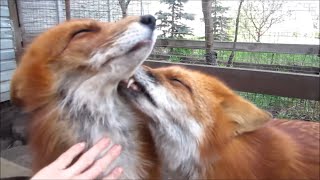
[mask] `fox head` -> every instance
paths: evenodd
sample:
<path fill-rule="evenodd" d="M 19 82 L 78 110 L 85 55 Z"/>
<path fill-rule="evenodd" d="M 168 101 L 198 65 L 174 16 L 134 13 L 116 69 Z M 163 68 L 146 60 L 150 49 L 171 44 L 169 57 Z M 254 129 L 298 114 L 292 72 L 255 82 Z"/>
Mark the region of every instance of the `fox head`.
<path fill-rule="evenodd" d="M 196 151 L 200 150 L 209 152 L 213 151 L 211 147 L 215 148 L 216 151 L 234 137 L 238 136 L 244 133 L 252 131 L 264 125 L 267 121 L 271 119 L 271 115 L 252 104 L 238 95 L 216 78 L 199 72 L 176 66 L 171 67 L 153 69 L 146 67 L 138 69 L 129 84 L 125 86 L 121 86 L 121 92 L 143 112 L 150 116 L 152 120 L 149 124 L 155 138 L 155 141 L 161 154 L 161 150 L 166 148 L 175 149 L 171 154 L 163 155 L 177 160 L 177 164 L 170 163 L 171 169 L 176 169 L 181 164 L 187 164 L 189 156 L 199 160 L 201 153 Z M 209 148 L 205 150 L 201 146 Z M 170 153 L 170 150 L 165 152 Z M 185 167 L 180 169 L 186 169 Z"/>
<path fill-rule="evenodd" d="M 103 97 L 105 89 L 110 89 L 110 91 L 116 91 L 117 84 L 122 80 L 126 80 L 132 75 L 135 70 L 147 57 L 150 53 L 155 42 L 154 27 L 155 29 L 155 17 L 147 15 L 139 17 L 128 17 L 117 22 L 100 22 L 93 20 L 74 20 L 63 23 L 45 32 L 35 39 L 27 49 L 22 58 L 12 80 L 11 89 L 11 100 L 16 104 L 22 107 L 26 111 L 32 111 L 58 98 L 74 94 L 81 86 L 85 87 L 87 92 L 94 92 L 98 96 Z M 76 93 L 86 97 L 86 93 Z M 112 88 L 106 88 L 107 86 Z"/>

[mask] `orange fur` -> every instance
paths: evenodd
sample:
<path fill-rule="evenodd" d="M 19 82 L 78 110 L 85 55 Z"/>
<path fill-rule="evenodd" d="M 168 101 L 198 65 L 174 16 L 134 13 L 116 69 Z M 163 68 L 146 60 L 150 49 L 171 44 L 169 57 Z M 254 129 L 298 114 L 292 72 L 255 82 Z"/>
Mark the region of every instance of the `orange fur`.
<path fill-rule="evenodd" d="M 138 17 L 129 17 L 115 23 L 107 23 L 90 20 L 74 20 L 64 23 L 52 28 L 38 37 L 30 44 L 22 58 L 13 78 L 11 86 L 11 98 L 12 102 L 21 107 L 32 116 L 29 125 L 29 142 L 33 155 L 33 172 L 36 172 L 53 161 L 63 152 L 78 141 L 73 130 L 74 124 L 70 124 L 70 118 L 68 113 L 59 107 L 59 98 L 62 92 L 58 92 L 58 83 L 64 78 L 68 78 L 70 71 L 74 72 L 79 72 L 84 75 L 89 76 L 97 74 L 99 70 L 86 67 L 87 61 L 93 51 L 99 47 L 103 46 L 107 48 L 115 41 L 119 38 L 120 34 L 125 31 L 130 24 L 140 21 Z M 139 142 L 137 142 L 140 152 L 138 156 L 151 163 L 147 165 L 142 164 L 140 168 L 148 173 L 145 178 L 150 178 L 159 177 L 159 167 L 156 155 L 154 151 L 152 139 L 149 138 L 149 131 L 142 122 L 137 128 Z M 91 33 L 85 32 L 74 34 L 82 30 L 89 30 Z M 143 114 L 136 118 L 144 119 Z"/>
<path fill-rule="evenodd" d="M 154 69 L 146 67 L 144 71 L 152 78 L 144 82 L 155 82 L 153 89 L 161 85 L 180 102 L 187 107 L 187 113 L 191 114 L 200 126 L 203 132 L 202 136 L 199 140 L 198 150 L 200 154 L 199 165 L 194 165 L 199 172 L 194 171 L 183 174 L 187 177 L 195 173 L 200 174 L 198 178 L 203 179 L 319 179 L 319 155 L 320 127 L 318 122 L 310 122 L 294 120 L 272 120 L 270 114 L 258 108 L 254 105 L 236 94 L 220 81 L 216 78 L 199 72 L 186 69 L 179 67 L 170 67 Z M 155 94 L 145 88 L 157 105 L 155 109 L 161 109 L 161 105 Z M 169 121 L 180 121 L 179 117 L 173 114 Z M 169 157 L 160 157 L 168 160 L 168 164 L 176 160 Z M 163 133 L 155 129 L 154 134 Z M 188 148 L 189 145 L 187 141 L 184 147 Z M 185 130 L 181 130 L 185 133 L 190 133 Z M 157 123 L 162 119 L 154 121 Z M 162 126 L 159 123 L 156 127 Z M 178 110 L 172 110 L 174 113 Z M 141 85 L 142 79 L 139 80 Z"/>

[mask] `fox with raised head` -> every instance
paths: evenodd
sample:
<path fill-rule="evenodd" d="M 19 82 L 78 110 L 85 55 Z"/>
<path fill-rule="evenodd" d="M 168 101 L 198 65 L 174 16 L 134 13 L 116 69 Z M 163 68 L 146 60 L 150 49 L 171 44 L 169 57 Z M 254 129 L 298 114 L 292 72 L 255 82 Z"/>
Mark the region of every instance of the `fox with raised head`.
<path fill-rule="evenodd" d="M 45 32 L 35 39 L 28 47 L 21 60 L 12 80 L 11 89 L 11 99 L 13 103 L 19 106 L 30 115 L 31 119 L 29 125 L 29 142 L 33 155 L 33 172 L 36 172 L 50 163 L 71 146 L 77 142 L 84 141 L 89 148 L 101 138 L 106 136 L 110 138 L 112 142 L 109 147 L 116 143 L 122 146 L 122 152 L 119 158 L 109 167 L 104 171 L 107 175 L 114 167 L 121 166 L 124 170 L 121 178 L 129 179 L 146 179 L 159 177 L 159 164 L 150 133 L 144 122 L 146 117 L 130 106 L 118 93 L 118 86 L 121 81 L 127 81 L 150 53 L 156 40 L 154 33 L 156 19 L 149 15 L 138 17 L 128 17 L 117 22 L 101 22 L 93 20 L 74 20 L 63 23 Z M 87 163 L 93 162 L 93 159 L 88 159 Z"/>
<path fill-rule="evenodd" d="M 273 120 L 270 114 L 258 108 L 235 93 L 216 78 L 199 72 L 179 67 L 172 67 L 153 69 L 146 67 L 138 69 L 128 85 L 121 84 L 120 92 L 139 109 L 151 117 L 149 125 L 159 156 L 163 161 L 163 165 L 169 169 L 169 175 L 174 178 L 185 179 L 294 179 L 319 179 L 319 159 L 320 127 L 318 122 L 310 122 L 291 120 Z"/>

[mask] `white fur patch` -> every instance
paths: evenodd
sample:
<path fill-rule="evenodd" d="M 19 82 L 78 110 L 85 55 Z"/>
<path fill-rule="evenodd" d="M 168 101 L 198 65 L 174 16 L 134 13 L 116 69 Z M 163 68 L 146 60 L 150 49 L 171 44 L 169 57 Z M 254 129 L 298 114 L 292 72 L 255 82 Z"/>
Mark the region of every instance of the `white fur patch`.
<path fill-rule="evenodd" d="M 76 123 L 75 130 L 77 132 L 79 141 L 85 141 L 89 144 L 94 144 L 103 137 L 109 137 L 112 141 L 111 145 L 104 151 L 106 152 L 114 144 L 120 144 L 123 148 L 121 155 L 115 162 L 106 169 L 105 174 L 109 174 L 114 167 L 122 166 L 125 170 L 121 178 L 130 178 L 139 179 L 140 177 L 144 177 L 148 174 L 142 167 L 143 163 L 148 165 L 152 163 L 138 157 L 139 142 L 136 122 L 138 121 L 129 107 L 121 101 L 116 92 L 110 87 L 104 86 L 105 82 L 101 82 L 103 79 L 108 80 L 102 75 L 99 76 L 96 76 L 82 83 L 69 94 L 66 96 L 65 101 L 71 102 L 70 106 L 71 108 L 69 113 L 74 114 L 81 113 L 81 112 L 85 106 L 88 111 L 89 120 L 87 116 L 83 117 L 79 116 L 78 119 L 73 119 L 73 122 Z"/>
<path fill-rule="evenodd" d="M 153 42 L 155 42 L 156 36 L 151 29 L 144 25 L 138 22 L 134 22 L 128 26 L 128 29 L 123 33 L 121 35 L 112 45 L 111 47 L 106 47 L 106 49 L 102 48 L 98 49 L 97 51 L 93 53 L 89 63 L 94 67 L 96 68 L 100 68 L 104 63 L 113 58 L 121 56 L 125 54 L 126 53 L 138 43 L 151 37 Z M 146 53 L 147 55 L 150 53 Z"/>
<path fill-rule="evenodd" d="M 156 143 L 158 151 L 164 161 L 165 166 L 167 166 L 170 171 L 178 173 L 183 177 L 185 176 L 191 178 L 196 178 L 199 176 L 196 165 L 201 163 L 199 159 L 200 154 L 198 150 L 198 146 L 203 136 L 203 130 L 201 126 L 190 114 L 186 105 L 180 102 L 164 87 L 151 81 L 145 74 L 138 71 L 136 78 L 144 85 L 147 91 L 154 100 L 156 105 L 155 107 L 148 99 L 141 96 L 136 98 L 136 102 L 141 110 L 153 118 L 155 122 L 150 124 L 151 131 Z"/>

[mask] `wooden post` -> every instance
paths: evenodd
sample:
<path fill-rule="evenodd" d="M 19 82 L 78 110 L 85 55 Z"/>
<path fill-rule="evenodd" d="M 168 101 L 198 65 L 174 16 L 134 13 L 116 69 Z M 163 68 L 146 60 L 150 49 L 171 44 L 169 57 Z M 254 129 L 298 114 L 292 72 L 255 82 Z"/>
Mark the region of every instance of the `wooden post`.
<path fill-rule="evenodd" d="M 66 20 L 70 20 L 71 18 L 70 5 L 70 0 L 65 0 L 66 14 Z"/>
<path fill-rule="evenodd" d="M 60 0 L 56 0 L 57 14 L 57 23 L 59 24 L 61 20 L 61 17 L 63 17 L 62 12 L 63 14 L 63 12 Z"/>
<path fill-rule="evenodd" d="M 18 65 L 23 49 L 23 45 L 22 34 L 19 17 L 18 11 L 17 0 L 8 0 L 8 4 L 10 16 L 11 21 L 13 30 L 14 40 L 15 58 Z"/>
<path fill-rule="evenodd" d="M 108 22 L 111 22 L 111 11 L 110 4 L 110 0 L 107 0 L 108 12 Z"/>
<path fill-rule="evenodd" d="M 144 13 L 143 8 L 143 4 L 142 0 L 140 0 L 140 15 L 142 16 Z"/>

